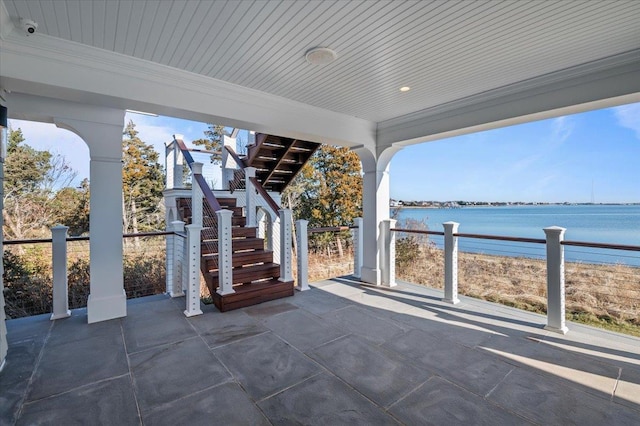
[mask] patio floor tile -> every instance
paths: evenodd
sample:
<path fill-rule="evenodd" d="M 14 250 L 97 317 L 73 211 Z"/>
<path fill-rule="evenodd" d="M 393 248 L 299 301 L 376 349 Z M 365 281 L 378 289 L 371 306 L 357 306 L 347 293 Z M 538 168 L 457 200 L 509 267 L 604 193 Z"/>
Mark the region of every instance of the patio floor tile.
<path fill-rule="evenodd" d="M 209 346 L 211 348 L 223 345 L 242 339 L 260 334 L 268 331 L 267 328 L 241 310 L 223 313 L 217 312 L 213 312 L 208 315 L 195 316 L 188 319 Z"/>
<path fill-rule="evenodd" d="M 198 336 L 184 341 L 164 346 L 157 347 L 130 355 L 130 363 L 141 412 L 202 390 L 231 380 L 230 374 L 211 352 L 207 346 Z"/>
<path fill-rule="evenodd" d="M 345 332 L 330 325 L 326 324 L 325 320 L 301 310 L 287 312 L 264 320 L 264 325 L 293 346 L 302 351 L 305 351 L 345 335 Z"/>
<path fill-rule="evenodd" d="M 256 401 L 282 390 L 316 374 L 321 370 L 319 366 L 292 347 L 270 332 L 213 349 L 214 353 L 230 371 L 251 397 Z"/>
<path fill-rule="evenodd" d="M 270 424 L 238 384 L 230 382 L 215 386 L 162 406 L 147 413 L 143 413 L 143 420 L 145 425 L 165 425 L 169 426 L 180 425 L 198 426 L 221 425 L 251 425 L 258 426 Z"/>
<path fill-rule="evenodd" d="M 437 335 L 430 334 L 420 330 L 413 330 L 386 343 L 383 347 L 390 349 L 412 359 L 429 370 L 477 394 L 484 396 L 500 382 L 514 367 L 506 362 L 501 361 L 498 357 L 456 344 Z"/>
<path fill-rule="evenodd" d="M 509 425 L 532 424 L 524 419 L 499 408 L 476 395 L 454 385 L 439 377 L 433 377 L 419 388 L 390 408 L 389 412 L 399 419 L 406 425 L 450 425 L 459 424 L 496 426 L 501 425 Z"/>
<path fill-rule="evenodd" d="M 258 404 L 272 423 L 277 425 L 290 424 L 319 425 L 394 425 L 398 424 L 395 420 L 353 389 L 334 377 L 326 373 L 321 373 L 280 393 L 262 401 Z"/>
<path fill-rule="evenodd" d="M 139 425 L 140 421 L 129 374 L 92 384 L 49 398 L 26 404 L 23 409 L 23 413 L 17 424 L 22 425 L 86 425 L 90 424 L 99 425 Z"/>
<path fill-rule="evenodd" d="M 152 304 L 139 309 L 145 313 L 140 312 L 134 317 L 127 317 L 122 320 L 122 325 L 128 354 L 160 345 L 164 345 L 177 342 L 198 335 L 189 323 L 183 313 L 178 310 L 175 305 L 169 300 L 170 305 L 166 303 L 166 311 L 157 312 L 152 309 Z"/>
<path fill-rule="evenodd" d="M 637 424 L 640 417 L 638 413 L 610 401 L 610 397 L 604 394 L 600 398 L 569 386 L 560 384 L 550 378 L 522 369 L 515 369 L 496 388 L 487 398 L 495 403 L 527 418 L 537 423 L 546 424 L 613 425 Z"/>
<path fill-rule="evenodd" d="M 105 334 L 71 342 L 67 344 L 46 345 L 40 362 L 36 369 L 30 391 L 27 397 L 28 401 L 32 401 L 70 390 L 100 380 L 120 376 L 129 372 L 122 334 Z"/>
<path fill-rule="evenodd" d="M 318 361 L 330 371 L 353 387 L 368 398 L 384 407 L 388 406 L 407 394 L 430 377 L 431 373 L 425 369 L 420 369 L 395 352 L 387 351 L 360 338 L 351 335 L 328 343 L 309 352 L 310 356 Z"/>
<path fill-rule="evenodd" d="M 336 327 L 365 338 L 377 344 L 381 344 L 392 338 L 404 333 L 407 328 L 403 328 L 392 321 L 375 316 L 369 310 L 355 306 L 348 306 L 348 307 L 332 312 L 323 316 L 324 320 Z"/>

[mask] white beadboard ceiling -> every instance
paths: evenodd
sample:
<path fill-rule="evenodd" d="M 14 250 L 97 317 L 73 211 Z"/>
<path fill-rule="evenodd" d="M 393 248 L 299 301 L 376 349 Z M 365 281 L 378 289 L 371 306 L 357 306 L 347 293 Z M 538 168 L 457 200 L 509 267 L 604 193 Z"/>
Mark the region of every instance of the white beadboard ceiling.
<path fill-rule="evenodd" d="M 640 48 L 640 0 L 454 1 L 300 1 L 90 0 L 3 0 L 16 27 L 21 17 L 37 21 L 39 33 L 162 64 L 374 122 L 387 120 L 549 73 Z M 305 62 L 304 53 L 315 46 L 329 47 L 337 52 L 338 59 L 329 65 L 314 66 Z M 410 92 L 400 93 L 400 86 L 411 86 Z"/>

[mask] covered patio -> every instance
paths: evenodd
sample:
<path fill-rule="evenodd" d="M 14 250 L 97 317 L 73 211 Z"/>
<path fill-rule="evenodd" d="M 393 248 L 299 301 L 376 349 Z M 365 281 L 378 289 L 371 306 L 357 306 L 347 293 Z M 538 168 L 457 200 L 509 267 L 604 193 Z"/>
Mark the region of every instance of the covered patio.
<path fill-rule="evenodd" d="M 640 340 L 572 323 L 566 336 L 544 330 L 545 317 L 491 303 L 463 297 L 457 306 L 440 301 L 443 292 L 401 282 L 394 290 L 362 285 L 349 276 L 312 284 L 312 289 L 292 297 L 222 314 L 210 305 L 202 307 L 204 315 L 188 318 L 183 315 L 183 300 L 161 295 L 127 302 L 128 317 L 87 325 L 86 310 L 74 311 L 70 319 L 52 322 L 47 315 L 7 321 L 11 368 L 0 377 L 2 424 L 52 424 L 402 424 L 636 424 L 640 418 Z"/>

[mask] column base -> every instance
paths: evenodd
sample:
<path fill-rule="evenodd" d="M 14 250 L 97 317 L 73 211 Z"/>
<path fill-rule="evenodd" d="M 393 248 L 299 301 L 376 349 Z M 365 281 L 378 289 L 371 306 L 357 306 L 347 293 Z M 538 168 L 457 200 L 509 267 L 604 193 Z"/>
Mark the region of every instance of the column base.
<path fill-rule="evenodd" d="M 304 283 L 301 287 L 301 285 L 296 285 L 295 288 L 298 291 L 303 291 L 310 290 L 308 283 Z"/>
<path fill-rule="evenodd" d="M 50 318 L 51 321 L 59 319 L 67 318 L 71 316 L 71 311 L 67 309 L 66 313 L 55 315 L 57 314 L 52 314 Z"/>
<path fill-rule="evenodd" d="M 546 330 L 550 331 L 564 335 L 570 330 L 565 326 L 558 328 L 559 327 L 554 327 L 547 325 L 543 328 Z"/>
<path fill-rule="evenodd" d="M 171 298 L 184 297 L 185 295 L 184 291 L 177 292 L 173 292 L 173 291 L 169 293 L 169 294 Z"/>
<path fill-rule="evenodd" d="M 446 303 L 452 304 L 454 305 L 460 303 L 460 300 L 456 298 L 457 299 L 451 299 L 443 298 L 442 301 Z"/>
<path fill-rule="evenodd" d="M 186 310 L 184 311 L 184 315 L 187 317 L 197 316 L 198 315 L 202 315 L 203 313 L 203 311 L 199 309 L 192 311 Z"/>
<path fill-rule="evenodd" d="M 88 298 L 87 304 L 88 324 L 119 318 L 126 317 L 127 312 L 126 305 L 126 294 L 123 288 L 122 293 L 115 296 L 97 298 L 90 294 Z"/>
<path fill-rule="evenodd" d="M 364 282 L 376 285 L 381 285 L 381 270 L 379 269 L 368 268 L 363 266 L 361 269 L 361 275 L 360 279 Z"/>

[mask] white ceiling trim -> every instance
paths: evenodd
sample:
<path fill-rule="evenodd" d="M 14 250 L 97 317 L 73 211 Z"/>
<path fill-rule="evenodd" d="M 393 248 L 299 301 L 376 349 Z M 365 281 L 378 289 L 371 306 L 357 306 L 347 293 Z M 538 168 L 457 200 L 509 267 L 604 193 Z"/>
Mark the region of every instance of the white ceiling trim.
<path fill-rule="evenodd" d="M 378 123 L 377 132 L 378 154 L 387 147 L 395 144 L 404 146 L 416 143 L 530 121 L 626 103 L 640 101 L 640 49 L 622 54 L 552 73 L 441 105 Z"/>
<path fill-rule="evenodd" d="M 49 86 L 50 92 L 43 95 L 74 101 L 82 101 L 102 97 L 107 106 L 137 109 L 144 108 L 150 112 L 163 113 L 183 118 L 198 119 L 232 126 L 241 124 L 247 128 L 258 131 L 276 131 L 281 135 L 349 146 L 364 144 L 373 149 L 375 142 L 375 123 L 200 75 L 139 59 L 40 34 L 28 37 L 15 30 L 0 41 L 0 60 L 3 64 L 1 82 L 4 89 L 21 91 L 31 94 L 40 94 Z"/>

